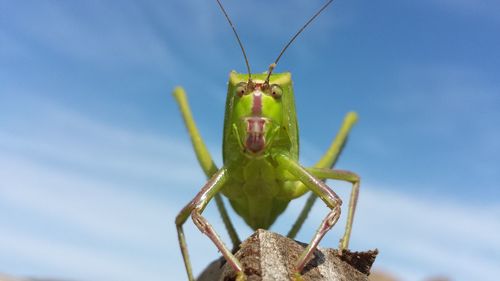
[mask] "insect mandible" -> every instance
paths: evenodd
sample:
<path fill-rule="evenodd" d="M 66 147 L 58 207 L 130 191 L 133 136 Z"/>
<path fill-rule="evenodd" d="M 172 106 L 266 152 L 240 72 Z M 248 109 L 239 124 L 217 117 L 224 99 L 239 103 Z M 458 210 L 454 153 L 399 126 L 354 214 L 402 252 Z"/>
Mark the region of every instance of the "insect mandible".
<path fill-rule="evenodd" d="M 337 222 L 340 215 L 342 202 L 338 195 L 325 184 L 325 179 L 334 179 L 353 183 L 348 207 L 347 220 L 344 234 L 339 243 L 339 252 L 348 247 L 359 190 L 360 179 L 355 173 L 332 168 L 343 148 L 352 127 L 357 120 L 357 115 L 353 112 L 347 113 L 339 131 L 326 152 L 312 168 L 306 168 L 298 163 L 299 145 L 299 138 L 291 76 L 289 72 L 273 73 L 274 68 L 285 51 L 296 38 L 333 0 L 327 1 L 302 27 L 285 46 L 267 72 L 255 74 L 251 72 L 246 54 L 237 32 L 221 2 L 216 0 L 231 27 L 242 51 L 245 60 L 248 73 L 242 74 L 231 71 L 229 79 L 223 133 L 223 165 L 219 168 L 214 163 L 194 122 L 183 87 L 175 87 L 173 94 L 178 103 L 198 160 L 204 172 L 209 179 L 192 201 L 183 208 L 177 216 L 175 222 L 182 254 L 189 280 L 194 281 L 185 238 L 182 226 L 190 216 L 198 228 L 211 239 L 228 263 L 236 271 L 238 281 L 246 279 L 243 267 L 202 214 L 209 201 L 214 198 L 235 248 L 241 243 L 227 213 L 221 195 L 227 197 L 234 210 L 254 230 L 259 228 L 268 229 L 286 208 L 290 201 L 312 191 L 301 214 L 287 236 L 294 239 L 318 196 L 330 210 L 322 222 L 309 244 L 298 258 L 294 267 L 293 280 L 301 280 L 301 272 L 311 257 L 321 239 Z"/>

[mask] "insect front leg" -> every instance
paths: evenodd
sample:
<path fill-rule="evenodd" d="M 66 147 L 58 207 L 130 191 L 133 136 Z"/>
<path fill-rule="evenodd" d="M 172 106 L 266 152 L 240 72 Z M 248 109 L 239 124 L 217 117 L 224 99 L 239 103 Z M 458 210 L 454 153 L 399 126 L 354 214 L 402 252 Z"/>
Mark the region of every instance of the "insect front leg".
<path fill-rule="evenodd" d="M 345 181 L 352 183 L 352 188 L 350 197 L 349 202 L 347 220 L 344 234 L 339 244 L 339 252 L 341 253 L 343 249 L 347 249 L 352 229 L 353 220 L 355 212 L 358 199 L 360 183 L 360 177 L 356 174 L 349 171 L 328 169 L 326 168 L 308 168 L 307 170 L 317 177 L 321 179 L 333 179 Z"/>
<path fill-rule="evenodd" d="M 325 203 L 331 210 L 322 222 L 320 226 L 309 244 L 300 256 L 296 262 L 294 276 L 295 280 L 302 280 L 301 276 L 301 272 L 312 256 L 320 241 L 329 230 L 335 225 L 339 218 L 341 210 L 340 207 L 342 202 L 338 195 L 334 192 L 321 180 L 314 176 L 294 160 L 286 155 L 284 154 L 277 154 L 275 157 L 276 161 L 297 178 L 309 189 L 324 201 Z"/>
<path fill-rule="evenodd" d="M 222 168 L 213 175 L 191 202 L 180 211 L 176 218 L 176 224 L 179 242 L 185 265 L 189 280 L 194 281 L 186 242 L 184 232 L 182 227 L 189 216 L 191 216 L 196 226 L 213 241 L 216 246 L 228 263 L 234 269 L 237 274 L 237 280 L 240 281 L 245 280 L 243 269 L 240 263 L 222 241 L 208 221 L 201 215 L 206 206 L 213 197 L 220 191 L 227 179 L 226 173 L 226 169 Z"/>
<path fill-rule="evenodd" d="M 354 112 L 348 112 L 345 117 L 340 128 L 327 151 L 322 157 L 314 166 L 316 168 L 331 168 L 334 166 L 344 147 L 348 137 L 348 135 L 354 125 L 357 121 L 357 114 Z M 308 198 L 299 216 L 286 236 L 293 239 L 297 234 L 302 226 L 314 204 L 317 198 L 316 194 L 311 193 Z"/>
<path fill-rule="evenodd" d="M 200 165 L 208 178 L 212 177 L 218 170 L 218 169 L 211 156 L 205 144 L 197 127 L 191 112 L 185 91 L 182 87 L 176 87 L 173 92 L 173 94 L 177 102 L 190 137 L 196 155 Z M 241 242 L 227 212 L 222 198 L 220 194 L 216 194 L 215 197 L 216 204 L 223 221 L 225 225 L 234 248 L 238 247 Z"/>

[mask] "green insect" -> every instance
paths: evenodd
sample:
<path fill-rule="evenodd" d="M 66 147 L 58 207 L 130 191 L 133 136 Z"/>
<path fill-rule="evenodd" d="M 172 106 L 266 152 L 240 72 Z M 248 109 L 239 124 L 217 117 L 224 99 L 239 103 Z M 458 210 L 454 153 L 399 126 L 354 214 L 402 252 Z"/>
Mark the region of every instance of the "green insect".
<path fill-rule="evenodd" d="M 351 182 L 352 187 L 347 216 L 347 224 L 339 246 L 339 252 L 348 247 L 359 190 L 360 179 L 355 173 L 332 169 L 347 139 L 348 134 L 357 119 L 357 114 L 351 111 L 347 114 L 339 131 L 324 156 L 312 168 L 305 168 L 298 163 L 299 147 L 299 138 L 291 76 L 290 72 L 280 73 L 273 73 L 275 66 L 286 49 L 294 40 L 333 0 L 329 0 L 291 39 L 267 72 L 257 74 L 251 73 L 249 63 L 242 44 L 230 19 L 221 3 L 217 0 L 237 39 L 244 56 L 248 73 L 243 75 L 232 71 L 229 78 L 223 133 L 223 164 L 220 169 L 214 163 L 195 125 L 184 90 L 180 87 L 175 88 L 173 93 L 179 105 L 200 165 L 209 179 L 192 201 L 183 208 L 177 216 L 175 221 L 181 250 L 189 280 L 194 280 L 182 226 L 190 216 L 198 228 L 210 238 L 229 264 L 236 271 L 238 281 L 246 279 L 243 267 L 202 214 L 210 200 L 215 200 L 234 247 L 239 245 L 240 241 L 226 211 L 221 195 L 227 197 L 234 210 L 254 230 L 259 228 L 268 229 L 276 219 L 286 208 L 290 201 L 312 191 L 301 214 L 288 234 L 292 239 L 296 235 L 318 196 L 330 210 L 326 216 L 309 244 L 298 258 L 295 265 L 293 275 L 293 280 L 301 280 L 301 272 L 311 257 L 321 239 L 335 224 L 339 219 L 342 201 L 324 182 L 327 178 Z"/>

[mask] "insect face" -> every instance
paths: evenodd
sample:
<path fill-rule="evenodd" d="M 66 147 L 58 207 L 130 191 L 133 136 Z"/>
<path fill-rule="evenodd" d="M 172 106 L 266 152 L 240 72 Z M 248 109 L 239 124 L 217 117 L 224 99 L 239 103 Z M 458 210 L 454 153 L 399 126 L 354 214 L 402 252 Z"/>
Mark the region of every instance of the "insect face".
<path fill-rule="evenodd" d="M 233 99 L 233 119 L 236 123 L 238 138 L 245 153 L 249 156 L 259 156 L 265 154 L 267 147 L 271 146 L 275 135 L 282 122 L 283 109 L 282 100 L 283 91 L 280 85 L 275 83 L 271 84 L 267 83 L 263 80 L 255 80 L 237 83 L 234 88 Z"/>

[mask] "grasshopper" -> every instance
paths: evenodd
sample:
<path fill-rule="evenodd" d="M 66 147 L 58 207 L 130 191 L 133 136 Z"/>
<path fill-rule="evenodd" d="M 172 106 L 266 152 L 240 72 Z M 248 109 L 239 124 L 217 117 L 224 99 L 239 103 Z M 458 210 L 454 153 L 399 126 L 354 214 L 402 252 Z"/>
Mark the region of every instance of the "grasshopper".
<path fill-rule="evenodd" d="M 211 225 L 202 215 L 205 208 L 211 200 L 215 200 L 234 247 L 239 245 L 240 241 L 227 213 L 221 194 L 225 196 L 236 213 L 254 230 L 259 228 L 268 229 L 286 208 L 290 201 L 312 191 L 301 213 L 287 236 L 294 239 L 318 196 L 330 210 L 320 225 L 312 240 L 297 259 L 292 274 L 292 280 L 302 280 L 301 272 L 312 256 L 320 241 L 339 219 L 342 202 L 338 195 L 325 184 L 326 178 L 350 182 L 352 186 L 345 230 L 339 244 L 339 253 L 348 247 L 359 190 L 360 178 L 354 173 L 348 171 L 332 169 L 344 146 L 351 128 L 357 120 L 356 112 L 348 112 L 338 133 L 322 158 L 311 168 L 302 167 L 298 162 L 299 148 L 299 137 L 291 76 L 290 72 L 272 73 L 284 52 L 296 38 L 333 0 L 329 0 L 288 42 L 267 72 L 255 74 L 251 72 L 246 54 L 237 32 L 221 2 L 216 0 L 232 29 L 241 48 L 246 64 L 248 74 L 230 72 L 229 79 L 223 133 L 223 165 L 219 169 L 215 164 L 197 129 L 183 88 L 175 87 L 173 94 L 178 104 L 193 145 L 198 160 L 204 172 L 209 179 L 192 201 L 183 208 L 177 216 L 175 221 L 181 251 L 189 280 L 194 281 L 183 229 L 183 225 L 190 216 L 199 230 L 209 237 L 236 273 L 236 281 L 246 280 L 246 276 L 242 265 L 220 238 Z"/>

